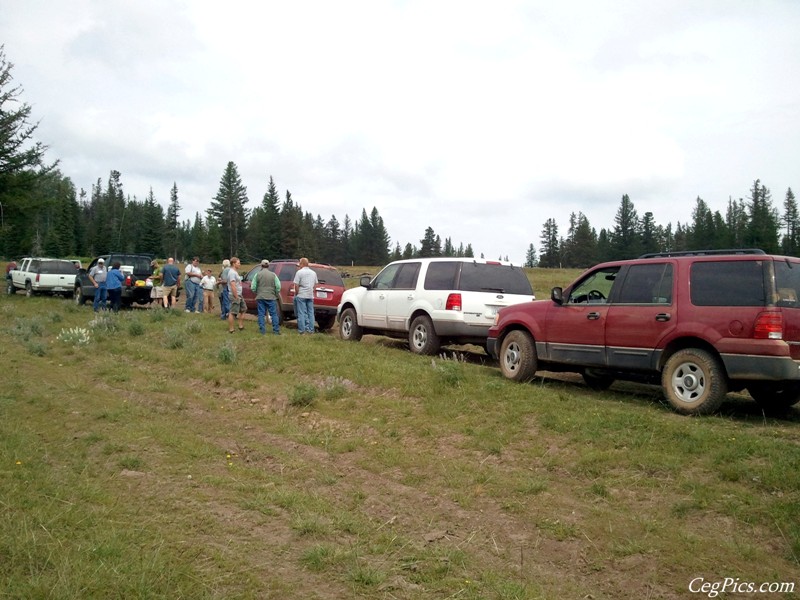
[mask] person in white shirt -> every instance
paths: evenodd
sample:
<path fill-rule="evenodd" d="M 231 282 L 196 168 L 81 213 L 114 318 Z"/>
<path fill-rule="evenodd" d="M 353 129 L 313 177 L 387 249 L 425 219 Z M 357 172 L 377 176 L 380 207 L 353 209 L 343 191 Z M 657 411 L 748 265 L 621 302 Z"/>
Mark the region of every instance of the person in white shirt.
<path fill-rule="evenodd" d="M 185 312 L 202 312 L 204 302 L 201 287 L 201 282 L 203 275 L 199 265 L 199 259 L 196 255 L 190 264 L 185 267 L 185 275 L 184 288 L 186 293 L 185 308 Z"/>
<path fill-rule="evenodd" d="M 200 285 L 203 293 L 204 307 L 205 312 L 213 312 L 214 309 L 213 302 L 216 284 L 217 283 L 216 279 L 212 274 L 212 270 L 207 268 L 205 276 L 202 279 Z"/>
<path fill-rule="evenodd" d="M 309 262 L 307 258 L 301 258 L 298 265 L 300 267 L 296 273 L 293 280 L 295 295 L 295 304 L 297 319 L 298 332 L 301 334 L 313 334 L 315 321 L 314 308 L 313 304 L 315 287 L 318 283 L 318 279 L 316 274 L 313 270 L 309 268 Z"/>

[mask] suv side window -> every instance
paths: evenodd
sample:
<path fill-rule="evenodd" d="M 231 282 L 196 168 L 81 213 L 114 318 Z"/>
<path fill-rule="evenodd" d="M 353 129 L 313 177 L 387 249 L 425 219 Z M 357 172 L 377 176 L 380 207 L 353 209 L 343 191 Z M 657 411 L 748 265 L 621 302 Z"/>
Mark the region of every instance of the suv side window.
<path fill-rule="evenodd" d="M 617 301 L 621 303 L 654 304 L 670 304 L 672 299 L 672 264 L 665 263 L 655 264 L 637 264 L 630 267 L 624 281 Z"/>
<path fill-rule="evenodd" d="M 420 263 L 406 263 L 401 265 L 393 286 L 394 289 L 415 289 L 420 267 Z"/>
<path fill-rule="evenodd" d="M 458 268 L 460 263 L 447 261 L 448 262 L 431 262 L 428 266 L 424 282 L 424 289 L 429 290 L 451 290 L 455 289 L 455 281 Z"/>
<path fill-rule="evenodd" d="M 774 261 L 775 278 L 777 295 L 776 305 L 783 307 L 791 307 L 795 308 L 800 307 L 798 303 L 798 297 L 800 297 L 800 263 L 787 260 Z"/>
<path fill-rule="evenodd" d="M 721 261 L 697 262 L 692 265 L 690 273 L 690 281 L 691 303 L 697 306 L 764 306 L 766 302 L 766 294 L 764 282 L 764 261 L 758 260 L 746 261 Z"/>
<path fill-rule="evenodd" d="M 612 288 L 619 270 L 619 266 L 614 266 L 594 271 L 576 285 L 571 291 L 567 302 L 571 304 L 582 303 L 606 303 L 611 294 Z"/>

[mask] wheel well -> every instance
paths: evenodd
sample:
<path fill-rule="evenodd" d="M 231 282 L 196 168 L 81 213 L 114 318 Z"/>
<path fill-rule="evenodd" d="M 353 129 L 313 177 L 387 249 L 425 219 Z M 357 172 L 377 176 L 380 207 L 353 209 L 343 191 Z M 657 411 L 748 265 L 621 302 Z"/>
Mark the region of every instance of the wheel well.
<path fill-rule="evenodd" d="M 721 359 L 719 353 L 713 345 L 703 339 L 694 337 L 675 339 L 665 348 L 661 355 L 658 366 L 658 371 L 663 371 L 664 367 L 671 356 L 680 350 L 688 348 L 696 348 L 704 350 L 716 358 L 723 371 L 727 374 L 724 363 Z"/>
<path fill-rule="evenodd" d="M 358 314 L 358 312 L 355 308 L 353 304 L 350 302 L 346 302 L 348 303 L 343 304 L 340 311 L 339 310 L 339 315 L 341 315 L 344 311 L 345 310 L 349 308 L 352 309 Z"/>
<path fill-rule="evenodd" d="M 514 331 L 522 331 L 529 334 L 535 343 L 535 338 L 533 334 L 527 328 L 520 324 L 516 323 L 510 325 L 502 331 L 498 337 L 497 341 L 497 345 L 498 351 L 502 344 L 505 337 Z"/>
<path fill-rule="evenodd" d="M 425 310 L 421 309 L 416 309 L 410 316 L 407 325 L 407 329 L 410 329 L 411 325 L 416 318 L 420 316 L 425 316 L 431 318 L 429 314 Z M 434 324 L 434 330 L 435 328 L 435 322 Z"/>

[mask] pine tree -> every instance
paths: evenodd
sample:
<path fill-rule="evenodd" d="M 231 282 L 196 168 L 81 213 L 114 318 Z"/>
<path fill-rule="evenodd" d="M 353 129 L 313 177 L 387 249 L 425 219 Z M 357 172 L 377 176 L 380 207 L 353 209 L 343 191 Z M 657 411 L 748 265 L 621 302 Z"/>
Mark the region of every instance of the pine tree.
<path fill-rule="evenodd" d="M 235 162 L 229 161 L 220 180 L 220 187 L 207 212 L 207 218 L 219 227 L 224 246 L 223 252 L 227 257 L 245 253 L 243 243 L 248 214 L 245 206 L 248 202 L 247 191 L 241 180 Z"/>
<path fill-rule="evenodd" d="M 526 254 L 525 262 L 523 267 L 532 268 L 536 266 L 536 252 L 533 244 L 531 243 L 528 248 Z"/>
<path fill-rule="evenodd" d="M 424 236 L 420 241 L 421 245 L 419 252 L 419 257 L 424 258 L 436 256 L 435 252 L 436 240 L 436 235 L 432 227 L 427 227 L 425 231 Z"/>
<path fill-rule="evenodd" d="M 540 239 L 540 253 L 539 266 L 547 268 L 555 268 L 560 267 L 560 252 L 558 231 L 558 227 L 555 219 L 549 217 L 544 224 Z"/>
<path fill-rule="evenodd" d="M 170 192 L 170 201 L 167 210 L 164 227 L 164 237 L 163 252 L 166 257 L 180 258 L 178 249 L 179 237 L 179 214 L 181 209 L 178 198 L 178 191 L 177 184 L 174 182 Z"/>
<path fill-rule="evenodd" d="M 622 198 L 620 206 L 615 217 L 615 226 L 613 232 L 610 237 L 611 246 L 614 259 L 621 259 L 632 258 L 641 254 L 641 240 L 640 225 L 637 213 L 632 202 L 626 193 Z"/>
<path fill-rule="evenodd" d="M 794 256 L 800 256 L 800 214 L 796 200 L 791 188 L 788 188 L 784 202 L 784 212 L 782 220 L 785 232 L 782 241 L 782 251 L 785 255 Z"/>
<path fill-rule="evenodd" d="M 760 180 L 756 180 L 750 190 L 749 215 L 749 222 L 745 236 L 745 245 L 749 247 L 760 248 L 769 253 L 777 252 L 779 248 L 778 239 L 779 219 L 776 211 L 772 205 L 770 190 L 762 185 Z"/>

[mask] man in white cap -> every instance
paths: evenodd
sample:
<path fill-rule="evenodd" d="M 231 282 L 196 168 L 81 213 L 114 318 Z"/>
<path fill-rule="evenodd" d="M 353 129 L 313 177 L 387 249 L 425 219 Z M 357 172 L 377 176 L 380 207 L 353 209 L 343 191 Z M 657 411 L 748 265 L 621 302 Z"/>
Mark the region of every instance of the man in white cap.
<path fill-rule="evenodd" d="M 93 307 L 94 311 L 98 312 L 101 308 L 105 310 L 107 302 L 107 290 L 106 286 L 107 276 L 107 271 L 105 267 L 105 262 L 103 258 L 99 258 L 94 266 L 90 270 L 88 275 L 90 280 L 95 288 Z"/>

